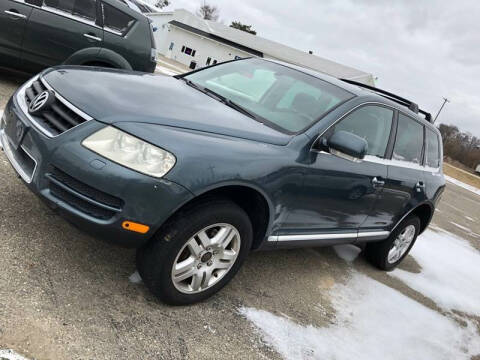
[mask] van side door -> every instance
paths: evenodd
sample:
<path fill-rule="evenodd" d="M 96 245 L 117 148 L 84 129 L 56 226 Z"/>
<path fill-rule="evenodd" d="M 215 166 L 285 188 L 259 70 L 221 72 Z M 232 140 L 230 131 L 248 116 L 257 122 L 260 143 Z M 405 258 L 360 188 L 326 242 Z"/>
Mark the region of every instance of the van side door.
<path fill-rule="evenodd" d="M 380 226 L 390 229 L 406 214 L 418 205 L 426 200 L 424 171 L 423 160 L 425 148 L 424 143 L 424 125 L 419 121 L 400 112 L 398 116 L 398 121 L 396 135 L 391 158 L 388 162 L 388 177 L 382 193 L 379 198 L 377 203 L 375 216 L 368 218 L 365 226 Z"/>
<path fill-rule="evenodd" d="M 32 6 L 28 3 L 41 3 L 41 0 L 26 0 L 24 3 L 12 0 L 1 0 L 0 5 L 0 65 L 7 67 L 18 68 L 20 64 L 22 45 L 24 38 L 25 29 L 32 10 Z"/>
<path fill-rule="evenodd" d="M 96 0 L 44 0 L 43 7 L 34 9 L 29 20 L 29 24 L 25 36 L 23 47 L 23 59 L 25 68 L 31 72 L 37 72 L 44 68 L 60 64 L 66 60 L 73 54 L 80 50 L 88 48 L 92 49 L 90 57 L 101 50 L 103 39 L 103 30 L 99 22 L 102 18 L 98 16 L 99 8 Z"/>

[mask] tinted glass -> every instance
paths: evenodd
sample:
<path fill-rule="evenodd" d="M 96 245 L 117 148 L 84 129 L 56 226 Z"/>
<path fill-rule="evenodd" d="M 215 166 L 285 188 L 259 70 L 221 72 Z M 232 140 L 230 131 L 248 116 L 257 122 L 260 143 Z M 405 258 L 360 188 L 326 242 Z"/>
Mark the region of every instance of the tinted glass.
<path fill-rule="evenodd" d="M 126 33 L 135 20 L 133 18 L 119 10 L 107 4 L 103 3 L 104 21 L 104 26 L 116 31 L 122 34 L 122 35 Z"/>
<path fill-rule="evenodd" d="M 95 0 L 75 0 L 74 4 L 73 13 L 75 15 L 83 17 L 89 19 L 94 20 L 96 16 L 96 4 Z"/>
<path fill-rule="evenodd" d="M 395 145 L 394 144 L 393 159 L 403 161 L 421 164 L 422 158 L 421 160 L 423 144 L 423 125 L 408 117 L 401 114 L 399 116 L 398 126 Z"/>
<path fill-rule="evenodd" d="M 187 76 L 189 80 L 203 87 L 210 89 L 245 108 L 259 117 L 263 123 L 288 132 L 296 133 L 310 126 L 328 111 L 340 103 L 354 96 L 345 90 L 320 79 L 288 67 L 258 59 L 249 59 L 231 62 L 208 68 Z M 213 64 L 217 63 L 214 59 Z"/>
<path fill-rule="evenodd" d="M 74 3 L 73 0 L 44 0 L 44 4 L 47 6 L 60 10 L 70 13 L 72 13 Z"/>
<path fill-rule="evenodd" d="M 360 108 L 349 114 L 337 124 L 334 126 L 334 132 L 339 131 L 346 131 L 354 134 L 366 140 L 368 145 L 367 155 L 371 155 L 383 158 L 385 155 L 390 135 L 394 111 L 384 107 L 369 105 Z"/>
<path fill-rule="evenodd" d="M 87 19 L 91 20 L 95 20 L 96 16 L 96 0 L 44 0 L 45 5 L 68 13 L 77 16 Z"/>
<path fill-rule="evenodd" d="M 433 131 L 427 128 L 426 131 L 426 165 L 435 168 L 439 167 L 440 163 L 439 144 L 439 140 L 437 134 Z"/>

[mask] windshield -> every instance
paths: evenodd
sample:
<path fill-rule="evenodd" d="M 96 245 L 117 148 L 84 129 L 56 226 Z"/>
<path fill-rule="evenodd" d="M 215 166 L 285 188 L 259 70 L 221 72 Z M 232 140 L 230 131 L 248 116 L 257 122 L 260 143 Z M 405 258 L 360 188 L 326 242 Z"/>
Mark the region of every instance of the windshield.
<path fill-rule="evenodd" d="M 199 87 L 208 89 L 237 105 L 255 116 L 259 121 L 289 133 L 297 133 L 307 128 L 334 107 L 355 96 L 345 90 L 315 77 L 282 65 L 258 59 L 247 59 L 218 65 L 193 73 L 184 77 Z"/>

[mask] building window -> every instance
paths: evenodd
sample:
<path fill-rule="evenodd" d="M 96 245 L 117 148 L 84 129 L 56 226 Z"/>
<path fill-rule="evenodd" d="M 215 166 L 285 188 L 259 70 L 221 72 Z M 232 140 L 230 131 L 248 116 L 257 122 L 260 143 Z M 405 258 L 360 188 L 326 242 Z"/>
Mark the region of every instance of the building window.
<path fill-rule="evenodd" d="M 182 46 L 181 52 L 184 53 L 186 48 L 185 46 Z"/>
<path fill-rule="evenodd" d="M 189 68 L 193 70 L 196 68 L 196 62 L 195 61 L 191 61 Z"/>
<path fill-rule="evenodd" d="M 191 57 L 194 57 L 196 52 L 196 50 L 193 50 L 191 55 L 193 56 Z"/>
<path fill-rule="evenodd" d="M 171 42 L 169 48 L 170 51 L 173 50 L 174 46 L 174 44 L 175 43 Z"/>
<path fill-rule="evenodd" d="M 211 57 L 208 57 L 206 61 L 206 64 L 207 66 L 210 65 L 211 61 Z"/>
<path fill-rule="evenodd" d="M 192 54 L 192 49 L 188 47 L 186 47 L 185 50 L 185 54 L 190 55 Z"/>
<path fill-rule="evenodd" d="M 217 64 L 217 60 L 213 60 L 213 65 Z"/>

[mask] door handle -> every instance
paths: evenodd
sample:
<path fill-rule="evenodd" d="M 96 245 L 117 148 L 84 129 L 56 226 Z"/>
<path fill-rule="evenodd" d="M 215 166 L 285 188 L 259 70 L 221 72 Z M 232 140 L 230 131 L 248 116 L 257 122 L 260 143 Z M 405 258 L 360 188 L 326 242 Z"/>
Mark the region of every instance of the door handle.
<path fill-rule="evenodd" d="M 415 186 L 417 192 L 422 192 L 420 191 L 425 190 L 425 183 L 423 181 L 419 181 Z"/>
<path fill-rule="evenodd" d="M 378 187 L 383 186 L 385 185 L 385 181 L 381 180 L 380 180 L 376 177 L 375 176 L 372 180 L 372 184 L 374 187 Z"/>
<path fill-rule="evenodd" d="M 101 40 L 102 42 L 102 39 L 98 37 L 91 34 L 85 33 L 87 34 L 84 34 L 85 37 L 92 40 L 100 42 Z"/>
<path fill-rule="evenodd" d="M 22 14 L 17 11 L 13 9 L 9 10 L 5 10 L 4 13 L 8 14 L 8 15 L 23 19 L 27 18 L 27 16 L 23 14 Z"/>

